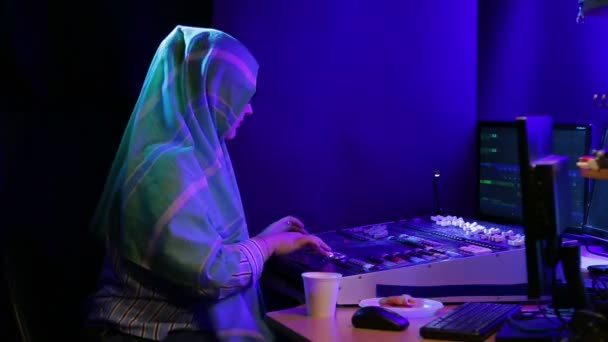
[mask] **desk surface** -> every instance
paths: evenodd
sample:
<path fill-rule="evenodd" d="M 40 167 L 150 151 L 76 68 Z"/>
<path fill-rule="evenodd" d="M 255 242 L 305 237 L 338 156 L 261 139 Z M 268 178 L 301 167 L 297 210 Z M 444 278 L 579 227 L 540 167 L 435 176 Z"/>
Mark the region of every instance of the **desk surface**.
<path fill-rule="evenodd" d="M 419 334 L 419 328 L 438 316 L 444 314 L 456 306 L 449 305 L 438 311 L 433 317 L 423 318 L 411 318 L 409 327 L 405 331 L 397 332 L 353 328 L 351 318 L 358 307 L 354 306 L 342 307 L 337 308 L 335 317 L 327 318 L 312 318 L 307 316 L 305 306 L 300 306 L 293 308 L 267 313 L 267 319 L 270 326 L 296 338 L 317 342 L 332 341 L 366 341 L 381 342 L 404 341 L 425 341 Z M 608 263 L 608 258 L 603 258 L 589 253 L 583 248 L 581 252 L 581 270 L 586 273 L 586 267 L 592 264 L 603 264 Z M 494 341 L 493 335 L 486 341 Z M 428 341 L 437 341 L 439 340 L 425 340 Z"/>
<path fill-rule="evenodd" d="M 354 328 L 351 322 L 351 317 L 359 307 L 338 307 L 336 311 L 336 316 L 327 318 L 312 318 L 307 316 L 305 306 L 298 306 L 298 307 L 267 313 L 267 319 L 268 323 L 272 328 L 277 329 L 287 334 L 295 334 L 302 340 L 307 340 L 316 342 L 335 341 L 349 341 L 356 342 L 361 341 L 382 342 L 405 341 L 433 341 L 438 342 L 441 340 L 433 340 L 423 339 L 419 334 L 419 328 L 428 322 L 452 309 L 454 306 L 447 306 L 436 313 L 435 316 L 426 318 L 409 318 L 410 324 L 406 330 L 397 332 L 391 331 L 374 330 Z M 486 341 L 494 341 L 493 335 Z"/>
<path fill-rule="evenodd" d="M 608 258 L 596 255 L 589 252 L 587 250 L 584 246 L 581 246 L 581 270 L 583 274 L 587 274 L 587 267 L 591 265 L 595 265 L 608 264 Z M 594 246 L 590 247 L 591 251 L 596 251 L 600 253 L 606 253 L 598 247 Z"/>

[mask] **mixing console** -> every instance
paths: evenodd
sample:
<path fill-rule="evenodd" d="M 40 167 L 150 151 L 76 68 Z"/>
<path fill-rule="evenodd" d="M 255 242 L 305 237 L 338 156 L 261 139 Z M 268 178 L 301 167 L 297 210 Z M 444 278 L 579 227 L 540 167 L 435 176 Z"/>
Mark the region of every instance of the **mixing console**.
<path fill-rule="evenodd" d="M 433 216 L 429 218 L 419 218 L 317 233 L 332 248 L 332 252 L 325 256 L 309 251 L 298 251 L 280 259 L 277 270 L 296 283 L 301 283 L 300 274 L 306 271 L 329 271 L 343 274 L 338 304 L 357 304 L 361 299 L 407 293 L 414 296 L 437 299 L 446 302 L 489 301 L 519 301 L 527 299 L 526 285 L 527 279 L 524 248 L 525 238 L 521 227 L 469 221 L 453 216 Z"/>

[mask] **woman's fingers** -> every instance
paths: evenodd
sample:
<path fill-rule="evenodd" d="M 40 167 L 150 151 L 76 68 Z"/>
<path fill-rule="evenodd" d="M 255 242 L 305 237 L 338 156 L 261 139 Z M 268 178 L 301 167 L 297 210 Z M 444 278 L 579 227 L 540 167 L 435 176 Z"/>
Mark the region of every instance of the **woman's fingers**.
<path fill-rule="evenodd" d="M 285 223 L 288 227 L 288 231 L 292 231 L 299 232 L 303 234 L 308 234 L 307 230 L 304 227 L 304 225 L 302 221 L 292 216 L 287 216 L 285 219 Z"/>
<path fill-rule="evenodd" d="M 331 251 L 331 247 L 328 246 L 323 240 L 316 236 L 310 235 L 308 235 L 303 237 L 305 240 L 305 244 L 309 246 L 310 247 L 312 247 L 319 252 L 324 253 Z"/>
<path fill-rule="evenodd" d="M 322 239 L 318 238 L 319 247 L 324 251 L 330 251 L 332 250 L 330 246 L 325 243 Z"/>

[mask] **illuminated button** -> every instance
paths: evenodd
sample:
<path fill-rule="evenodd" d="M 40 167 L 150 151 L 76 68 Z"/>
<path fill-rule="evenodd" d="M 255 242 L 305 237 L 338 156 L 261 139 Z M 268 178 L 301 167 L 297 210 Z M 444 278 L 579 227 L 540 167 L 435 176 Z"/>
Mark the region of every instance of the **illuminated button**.
<path fill-rule="evenodd" d="M 362 268 L 368 270 L 375 266 L 366 262 L 356 259 L 349 259 L 348 262 L 355 265 L 362 267 Z"/>
<path fill-rule="evenodd" d="M 503 242 L 505 241 L 505 237 L 501 235 L 495 235 L 491 236 L 490 240 L 494 242 Z"/>
<path fill-rule="evenodd" d="M 381 232 L 377 232 L 372 235 L 375 239 L 380 239 L 388 236 L 388 231 L 379 231 Z"/>
<path fill-rule="evenodd" d="M 434 254 L 431 252 L 429 252 L 425 250 L 421 249 L 417 249 L 416 252 L 423 255 L 431 256 Z"/>
<path fill-rule="evenodd" d="M 397 263 L 402 263 L 406 261 L 406 260 L 403 259 L 397 256 L 392 256 L 387 260 Z"/>
<path fill-rule="evenodd" d="M 451 251 L 447 251 L 446 254 L 447 255 L 452 257 L 456 257 L 461 256 L 461 254 Z"/>
<path fill-rule="evenodd" d="M 493 233 L 493 228 L 484 228 L 483 231 L 484 234 L 488 235 L 492 235 Z"/>
<path fill-rule="evenodd" d="M 343 259 L 346 257 L 344 254 L 336 252 L 328 252 L 326 255 L 327 258 L 334 260 L 338 260 Z"/>
<path fill-rule="evenodd" d="M 415 263 L 425 262 L 427 260 L 417 257 L 409 257 L 409 260 Z"/>
<path fill-rule="evenodd" d="M 492 252 L 492 250 L 488 248 L 474 245 L 469 245 L 467 246 L 463 246 L 459 248 L 460 250 L 474 254 L 481 254 L 485 253 Z"/>
<path fill-rule="evenodd" d="M 508 241 L 508 244 L 512 246 L 521 246 L 525 244 L 525 241 L 522 239 L 513 239 Z"/>
<path fill-rule="evenodd" d="M 485 231 L 483 230 L 485 229 L 481 226 L 474 226 L 476 227 L 472 227 L 471 226 L 470 231 L 475 234 L 481 232 Z"/>

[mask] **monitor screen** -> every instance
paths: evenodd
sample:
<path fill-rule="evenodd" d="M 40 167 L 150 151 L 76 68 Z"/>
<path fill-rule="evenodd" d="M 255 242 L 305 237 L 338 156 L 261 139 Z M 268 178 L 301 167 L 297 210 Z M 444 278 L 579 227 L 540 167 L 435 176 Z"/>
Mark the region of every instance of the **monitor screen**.
<path fill-rule="evenodd" d="M 522 220 L 521 191 L 520 172 L 518 164 L 518 153 L 517 130 L 514 122 L 486 121 L 479 121 L 478 126 L 478 174 L 479 178 L 478 187 L 477 213 L 480 218 L 490 220 L 520 224 Z M 567 156 L 568 160 L 572 201 L 569 227 L 580 228 L 585 220 L 585 209 L 588 196 L 589 183 L 587 179 L 580 176 L 576 163 L 579 157 L 589 153 L 591 141 L 591 125 L 563 124 L 553 124 L 553 149 L 555 154 Z"/>
<path fill-rule="evenodd" d="M 584 233 L 593 237 L 608 241 L 608 211 L 606 205 L 608 202 L 608 181 L 601 180 L 594 182 L 592 192 L 590 198 L 589 210 L 587 220 L 584 229 Z M 602 143 L 604 149 L 608 148 L 608 128 L 606 128 L 603 138 Z"/>

